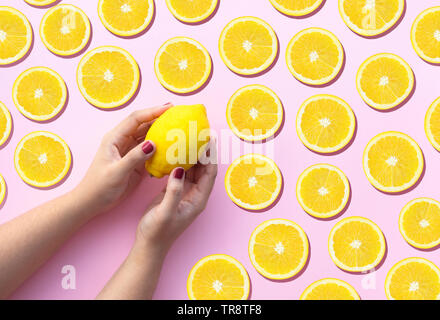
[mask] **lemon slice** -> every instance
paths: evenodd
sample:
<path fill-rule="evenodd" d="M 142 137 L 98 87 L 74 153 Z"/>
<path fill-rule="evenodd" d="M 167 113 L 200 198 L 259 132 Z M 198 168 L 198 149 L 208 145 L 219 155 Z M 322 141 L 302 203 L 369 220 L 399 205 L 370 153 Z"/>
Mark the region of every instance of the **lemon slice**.
<path fill-rule="evenodd" d="M 409 202 L 402 210 L 399 217 L 399 226 L 400 232 L 405 240 L 411 245 L 420 249 L 430 249 L 435 247 L 440 244 L 440 202 L 429 198 L 419 198 Z"/>
<path fill-rule="evenodd" d="M 418 16 L 413 24 L 411 32 L 411 39 L 413 47 L 417 54 L 423 59 L 428 62 L 436 64 L 440 64 L 440 6 L 437 6 L 424 11 Z"/>
<path fill-rule="evenodd" d="M 236 159 L 229 167 L 225 176 L 225 186 L 227 194 L 233 202 L 244 209 L 253 210 L 259 210 L 267 208 L 274 203 L 280 193 L 282 184 L 282 177 L 279 169 L 274 161 L 262 155 L 256 154 L 248 154 Z"/>
<path fill-rule="evenodd" d="M 25 16 L 19 11 L 13 8 L 5 6 L 0 6 L 0 65 L 5 65 L 13 63 L 24 57 L 29 50 L 33 40 L 33 34 L 31 25 Z"/>
<path fill-rule="evenodd" d="M 138 66 L 135 60 L 130 53 L 123 49 L 112 46 L 102 46 L 88 52 L 80 61 L 77 71 L 77 82 L 81 93 L 88 102 L 97 107 L 106 109 L 109 108 L 115 108 L 121 106 L 130 100 L 136 92 L 139 85 L 140 74 Z"/>
<path fill-rule="evenodd" d="M 271 26 L 261 19 L 254 17 L 241 17 L 235 19 L 228 23 L 221 33 L 219 43 L 219 49 L 221 58 L 228 68 L 234 72 L 241 75 L 252 75 L 260 73 L 269 68 L 276 58 L 278 51 L 278 40 L 276 35 Z"/>
<path fill-rule="evenodd" d="M 286 55 L 287 66 L 294 77 L 304 83 L 311 85 L 321 85 L 326 84 L 335 79 L 340 72 L 344 61 L 344 51 L 342 46 L 337 37 L 329 31 L 319 28 L 310 28 L 301 31 L 294 36 L 290 41 L 287 48 Z"/>
<path fill-rule="evenodd" d="M 98 14 L 103 25 L 111 32 L 117 35 L 127 37 L 137 35 L 146 29 L 150 24 L 152 20 L 155 8 L 154 1 L 152 0 L 99 0 L 98 5 Z"/>
<path fill-rule="evenodd" d="M 330 233 L 328 245 L 330 256 L 334 263 L 341 269 L 351 272 L 365 272 L 374 268 L 381 262 L 384 256 L 386 248 L 385 239 L 382 232 L 377 225 L 368 219 L 361 217 L 348 217 L 338 222 L 332 229 Z"/>
<path fill-rule="evenodd" d="M 192 92 L 202 87 L 208 79 L 211 73 L 212 65 L 211 58 L 208 51 L 200 43 L 193 39 L 185 37 L 176 37 L 166 41 L 160 48 L 157 53 L 155 58 L 154 65 L 156 76 L 160 83 L 167 89 L 180 94 Z"/>
<path fill-rule="evenodd" d="M 425 132 L 430 142 L 436 150 L 440 151 L 440 98 L 438 98 L 430 107 L 427 112 L 425 119 Z"/>
<path fill-rule="evenodd" d="M 21 113 L 26 117 L 33 120 L 40 121 L 48 120 L 54 117 L 61 111 L 65 104 L 67 96 L 67 89 L 64 81 L 58 73 L 46 67 L 33 67 L 21 73 L 14 83 L 13 88 L 13 99 L 16 106 Z"/>
<path fill-rule="evenodd" d="M 251 262 L 258 272 L 266 278 L 279 280 L 288 279 L 298 274 L 303 268 L 307 261 L 309 254 L 309 245 L 307 236 L 301 227 L 292 221 L 283 219 L 273 219 L 260 224 L 252 233 L 249 243 L 249 254 Z"/>
<path fill-rule="evenodd" d="M 407 99 L 413 90 L 414 86 L 414 75 L 412 70 L 408 63 L 398 56 L 393 54 L 385 53 L 372 56 L 363 63 L 358 71 L 356 81 L 358 91 L 364 101 L 370 106 L 379 110 L 388 110 L 397 107 Z"/>
<path fill-rule="evenodd" d="M 405 4 L 405 0 L 376 0 L 372 1 L 364 0 L 339 0 L 339 8 L 340 14 L 345 24 L 354 32 L 360 35 L 370 37 L 382 34 L 393 27 L 399 20 L 404 12 Z"/>
<path fill-rule="evenodd" d="M 335 96 L 324 94 L 320 94 L 307 99 L 302 105 L 297 115 L 296 126 L 297 134 L 304 145 L 308 148 L 319 153 L 334 153 L 346 147 L 352 139 L 355 131 L 356 123 L 355 115 L 349 105 L 343 100 Z"/>
<path fill-rule="evenodd" d="M 26 0 L 24 1 L 31 5 L 41 7 L 49 5 L 54 3 L 58 1 L 59 0 Z"/>
<path fill-rule="evenodd" d="M 0 146 L 2 146 L 8 139 L 10 135 L 12 127 L 12 119 L 9 111 L 6 107 L 1 101 L 0 103 Z"/>
<path fill-rule="evenodd" d="M 4 179 L 2 175 L 0 173 L 0 206 L 3 202 L 6 194 L 6 184 Z"/>
<path fill-rule="evenodd" d="M 405 259 L 394 265 L 388 273 L 385 282 L 385 292 L 388 299 L 395 300 L 440 300 L 440 269 L 433 263 L 427 259 L 414 257 Z"/>
<path fill-rule="evenodd" d="M 187 290 L 189 299 L 194 300 L 247 300 L 250 290 L 250 282 L 248 274 L 242 264 L 234 258 L 228 255 L 222 254 L 216 254 L 202 258 L 194 265 L 189 274 L 187 281 Z"/>
<path fill-rule="evenodd" d="M 279 129 L 283 120 L 283 108 L 280 100 L 276 94 L 270 89 L 262 85 L 251 85 L 238 89 L 230 99 L 228 104 L 226 113 L 228 125 L 234 133 L 240 138 L 247 141 L 262 141 L 274 135 Z"/>
<path fill-rule="evenodd" d="M 308 286 L 302 294 L 299 300 L 361 300 L 358 294 L 356 291 L 351 285 L 344 281 L 337 279 L 330 278 L 326 278 L 317 281 Z"/>
<path fill-rule="evenodd" d="M 66 142 L 56 135 L 52 133 L 43 131 L 36 131 L 25 136 L 19 143 L 15 150 L 14 161 L 16 170 L 22 180 L 28 184 L 37 187 L 44 188 L 52 186 L 58 183 L 65 177 L 69 170 L 71 165 L 71 155 L 70 150 Z"/>
<path fill-rule="evenodd" d="M 384 132 L 373 138 L 368 144 L 364 152 L 363 159 L 363 163 L 364 171 L 370 183 L 376 188 L 384 192 L 391 193 L 398 193 L 409 189 L 417 183 L 424 169 L 424 158 L 421 150 L 417 143 L 411 138 L 405 134 L 398 132 Z"/>
<path fill-rule="evenodd" d="M 302 208 L 309 214 L 317 218 L 324 219 L 336 216 L 343 211 L 347 204 L 350 194 L 350 186 L 347 178 L 341 170 L 331 165 L 325 164 L 319 164 L 310 167 L 303 172 L 299 177 L 296 189 L 296 193 L 298 201 Z"/>
<path fill-rule="evenodd" d="M 320 7 L 323 1 L 324 0 L 269 0 L 276 9 L 282 13 L 290 16 L 297 17 L 305 16 L 312 13 Z"/>
<path fill-rule="evenodd" d="M 69 4 L 61 4 L 49 9 L 43 17 L 40 26 L 40 36 L 43 43 L 50 52 L 62 56 L 71 56 L 83 50 L 89 41 L 91 32 L 91 27 L 90 22 L 86 14 L 79 8 Z"/>
<path fill-rule="evenodd" d="M 176 19 L 186 23 L 196 23 L 201 22 L 205 20 L 210 17 L 218 6 L 218 0 L 194 0 L 190 1 L 182 0 L 166 0 L 167 7 Z"/>

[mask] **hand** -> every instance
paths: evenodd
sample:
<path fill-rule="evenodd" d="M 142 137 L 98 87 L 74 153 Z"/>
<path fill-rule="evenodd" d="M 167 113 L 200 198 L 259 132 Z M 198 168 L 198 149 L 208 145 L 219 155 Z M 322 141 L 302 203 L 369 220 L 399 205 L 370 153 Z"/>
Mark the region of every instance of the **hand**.
<path fill-rule="evenodd" d="M 115 206 L 131 192 L 139 183 L 146 171 L 144 167 L 145 161 L 151 157 L 155 150 L 155 146 L 153 142 L 144 140 L 151 123 L 172 105 L 167 103 L 165 106 L 140 110 L 134 112 L 124 120 L 116 127 L 105 135 L 93 161 L 85 176 L 78 186 L 72 192 L 77 195 L 81 202 L 85 202 L 92 213 L 96 214 L 109 209 Z"/>
<path fill-rule="evenodd" d="M 210 163 L 203 165 L 199 163 L 186 172 L 181 168 L 175 168 L 170 174 L 166 188 L 156 197 L 139 224 L 137 232 L 136 244 L 141 244 L 141 247 L 146 247 L 160 253 L 165 254 L 174 241 L 194 220 L 205 208 L 214 184 L 217 173 L 217 166 L 216 161 L 210 160 Z M 212 137 L 206 152 L 209 159 L 216 159 L 216 141 Z"/>

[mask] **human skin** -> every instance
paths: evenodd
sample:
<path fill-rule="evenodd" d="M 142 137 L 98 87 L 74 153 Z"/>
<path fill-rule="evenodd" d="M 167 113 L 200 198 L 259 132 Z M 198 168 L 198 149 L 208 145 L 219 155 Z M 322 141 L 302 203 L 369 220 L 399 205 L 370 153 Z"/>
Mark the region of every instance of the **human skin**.
<path fill-rule="evenodd" d="M 101 144 L 91 165 L 81 182 L 71 191 L 55 199 L 37 207 L 0 226 L 0 298 L 6 298 L 55 253 L 66 240 L 88 221 L 116 206 L 128 196 L 145 176 L 144 162 L 153 155 L 155 150 L 154 141 L 143 141 L 151 123 L 172 105 L 167 104 L 163 106 L 136 111 L 103 137 Z M 164 258 L 173 242 L 205 207 L 214 182 L 217 169 L 215 164 L 196 166 L 185 174 L 181 172 L 181 168 L 176 168 L 170 176 L 166 189 L 155 198 L 147 213 L 140 221 L 132 250 L 126 260 L 98 297 L 113 299 L 147 299 L 152 297 Z"/>

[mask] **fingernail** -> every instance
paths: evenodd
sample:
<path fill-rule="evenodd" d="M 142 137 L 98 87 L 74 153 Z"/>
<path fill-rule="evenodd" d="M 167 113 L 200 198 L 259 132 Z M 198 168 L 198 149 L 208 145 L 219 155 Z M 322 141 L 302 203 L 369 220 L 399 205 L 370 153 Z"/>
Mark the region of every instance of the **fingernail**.
<path fill-rule="evenodd" d="M 164 107 L 172 106 L 172 103 L 170 102 L 166 102 L 168 103 L 164 104 Z"/>
<path fill-rule="evenodd" d="M 147 141 L 142 145 L 142 149 L 144 153 L 148 155 L 149 154 L 152 152 L 153 152 L 154 148 L 153 144 L 149 141 Z"/>
<path fill-rule="evenodd" d="M 184 174 L 184 172 L 185 172 L 183 168 L 177 168 L 174 172 L 174 178 L 179 179 L 179 180 L 183 178 Z"/>

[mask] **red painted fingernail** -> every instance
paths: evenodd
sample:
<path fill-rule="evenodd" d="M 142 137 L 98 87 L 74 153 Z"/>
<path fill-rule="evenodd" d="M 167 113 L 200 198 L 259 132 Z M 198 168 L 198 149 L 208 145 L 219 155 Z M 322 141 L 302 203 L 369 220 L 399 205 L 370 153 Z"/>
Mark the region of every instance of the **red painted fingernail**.
<path fill-rule="evenodd" d="M 149 154 L 152 152 L 153 152 L 154 148 L 153 144 L 149 141 L 147 141 L 142 145 L 142 149 L 144 153 L 148 155 Z"/>
<path fill-rule="evenodd" d="M 164 104 L 165 107 L 172 106 L 172 103 L 170 102 L 166 102 L 168 103 Z"/>
<path fill-rule="evenodd" d="M 174 172 L 174 178 L 179 179 L 179 180 L 183 178 L 184 174 L 184 172 L 185 172 L 183 168 L 177 168 Z"/>

